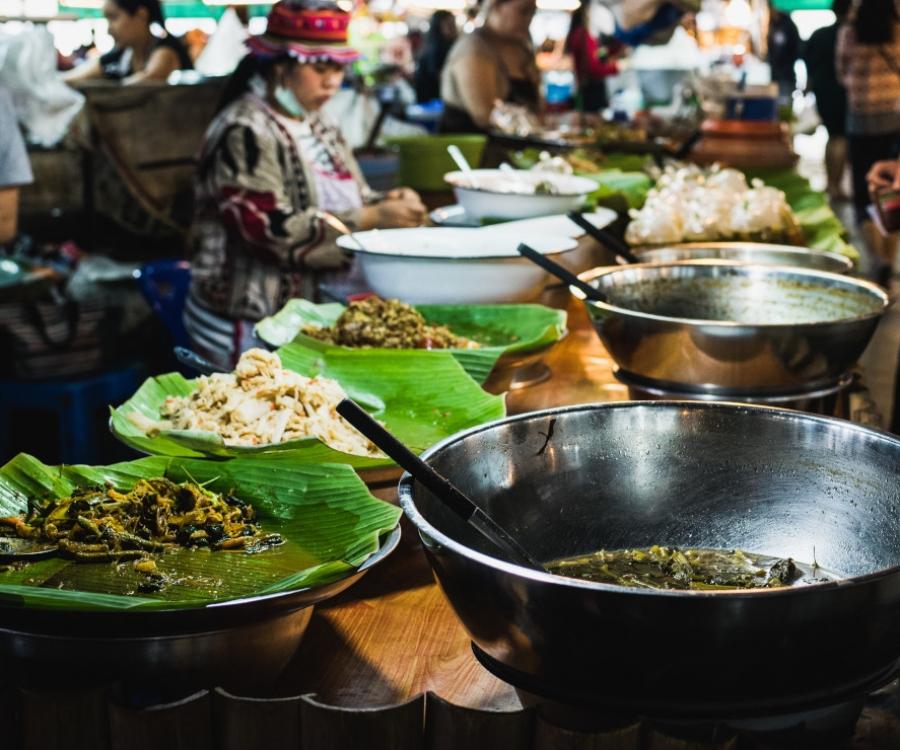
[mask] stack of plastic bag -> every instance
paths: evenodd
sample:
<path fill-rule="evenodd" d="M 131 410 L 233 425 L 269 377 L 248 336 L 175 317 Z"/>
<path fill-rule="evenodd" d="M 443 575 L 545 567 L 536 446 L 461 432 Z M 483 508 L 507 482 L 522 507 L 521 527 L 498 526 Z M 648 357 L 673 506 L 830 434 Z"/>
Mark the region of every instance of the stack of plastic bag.
<path fill-rule="evenodd" d="M 0 33 L 0 84 L 10 91 L 19 121 L 25 128 L 27 141 L 45 147 L 53 147 L 65 136 L 73 119 L 83 107 L 84 97 L 61 81 L 57 69 L 57 55 L 52 36 L 45 26 L 37 26 L 17 34 Z"/>

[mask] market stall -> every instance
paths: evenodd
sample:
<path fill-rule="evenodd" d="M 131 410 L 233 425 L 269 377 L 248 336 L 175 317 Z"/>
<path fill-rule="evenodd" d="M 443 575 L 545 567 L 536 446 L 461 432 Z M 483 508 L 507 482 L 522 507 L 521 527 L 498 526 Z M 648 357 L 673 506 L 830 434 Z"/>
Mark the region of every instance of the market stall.
<path fill-rule="evenodd" d="M 234 676 L 220 688 L 201 682 L 180 689 L 177 681 L 158 685 L 100 683 L 68 692 L 63 679 L 50 692 L 27 677 L 23 692 L 8 690 L 4 698 L 4 726 L 20 733 L 26 747 L 156 748 L 164 736 L 177 747 L 241 747 L 247 742 L 271 742 L 280 747 L 333 748 L 365 743 L 367 747 L 440 748 L 471 744 L 479 748 L 500 741 L 511 747 L 553 748 L 575 742 L 622 748 L 688 748 L 701 741 L 703 748 L 792 747 L 802 722 L 815 726 L 820 746 L 854 735 L 853 748 L 892 748 L 900 736 L 900 718 L 896 718 L 896 683 L 870 697 L 859 723 L 854 712 L 862 707 L 863 698 L 830 714 L 822 708 L 806 717 L 769 721 L 776 728 L 768 732 L 745 721 L 704 728 L 685 726 L 658 717 L 649 719 L 568 708 L 521 692 L 492 674 L 473 655 L 469 639 L 432 577 L 412 525 L 403 523 L 403 538 L 397 550 L 348 592 L 315 608 L 299 648 L 278 679 L 253 686 L 253 668 L 247 676 Z M 560 289 L 544 298 L 568 309 L 570 334 L 543 356 L 553 375 L 543 383 L 509 394 L 508 409 L 511 414 L 564 405 L 596 402 L 623 403 L 629 390 L 615 379 L 612 360 L 597 340 L 581 306 L 568 301 Z M 817 410 L 867 424 L 878 421 L 863 384 L 859 381 L 837 399 L 822 399 Z M 376 495 L 395 499 L 395 473 L 377 478 Z"/>
<path fill-rule="evenodd" d="M 625 750 L 886 750 L 900 746 L 900 445 L 862 359 L 883 343 L 894 312 L 892 291 L 864 277 L 868 252 L 799 167 L 780 80 L 760 81 L 770 9 L 759 2 L 612 4 L 610 38 L 634 48 L 612 85 L 603 115 L 584 111 L 596 90 L 582 84 L 567 104 L 565 58 L 551 33 L 570 12 L 541 3 L 512 14 L 508 0 L 490 6 L 444 77 L 467 81 L 466 50 L 505 80 L 487 105 L 452 90 L 449 113 L 473 132 L 379 136 L 389 114 L 400 120 L 412 43 L 402 32 L 422 8 L 284 2 L 233 27 L 242 59 L 234 78 L 175 75 L 168 83 L 132 80 L 154 70 L 131 61 L 169 39 L 149 30 L 160 6 L 135 12 L 135 36 L 115 30 L 126 84 L 83 83 L 82 156 L 37 165 L 42 183 L 22 195 L 38 215 L 50 204 L 108 216 L 137 236 L 156 236 L 165 251 L 140 268 L 86 256 L 73 244 L 0 258 L 0 312 L 19 335 L 14 379 L 0 382 L 0 414 L 49 406 L 59 412 L 60 459 L 0 423 L 0 644 L 0 745 L 15 750 L 185 748 L 613 748 Z M 134 328 L 125 361 L 91 360 L 55 332 L 76 336 L 87 305 L 72 299 L 88 269 L 101 303 L 122 286 L 144 295 L 156 332 Z M 346 136 L 354 129 L 398 162 L 373 191 Z M 372 124 L 357 116 L 378 77 L 393 93 Z M 352 65 L 360 76 L 341 106 L 343 129 L 324 113 Z M 39 313 L 46 296 L 68 316 L 51 329 Z M 22 366 L 49 350 L 43 378 L 22 377 Z M 66 416 L 81 398 L 87 418 Z M 548 35 L 535 57 L 534 29 Z M 96 8 L 77 12 L 101 24 Z"/>

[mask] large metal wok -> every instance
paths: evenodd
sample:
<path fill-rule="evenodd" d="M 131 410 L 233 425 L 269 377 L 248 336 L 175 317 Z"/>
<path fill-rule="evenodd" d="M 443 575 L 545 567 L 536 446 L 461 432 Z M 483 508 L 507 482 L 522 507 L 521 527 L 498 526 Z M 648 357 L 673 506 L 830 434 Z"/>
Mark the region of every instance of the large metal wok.
<path fill-rule="evenodd" d="M 379 549 L 347 576 L 331 584 L 288 592 L 229 601 L 203 607 L 149 611 L 49 611 L 0 601 L 0 669 L 7 679 L 46 686 L 46 682 L 87 684 L 94 681 L 125 680 L 133 683 L 174 684 L 181 689 L 238 683 L 243 687 L 270 684 L 294 655 L 311 617 L 314 605 L 342 592 L 390 554 L 400 542 L 400 525 L 382 539 Z"/>
<path fill-rule="evenodd" d="M 837 381 L 859 359 L 891 301 L 886 292 L 875 284 L 841 275 L 806 269 L 735 264 L 703 260 L 664 264 L 647 264 L 595 269 L 579 276 L 600 290 L 608 302 L 586 301 L 594 326 L 613 359 L 626 372 L 676 390 L 693 389 L 732 395 L 811 389 Z M 572 293 L 585 298 L 575 287 Z"/>
<path fill-rule="evenodd" d="M 733 548 L 818 564 L 844 578 L 808 586 L 750 591 L 659 591 L 623 588 L 537 572 L 497 559 L 498 552 L 406 474 L 400 482 L 400 504 L 419 532 L 437 580 L 476 645 L 507 679 L 533 691 L 602 704 L 606 709 L 669 715 L 741 715 L 787 711 L 840 699 L 871 687 L 890 674 L 900 656 L 900 439 L 847 422 L 766 407 L 721 403 L 673 402 L 627 402 L 562 408 L 508 418 L 458 434 L 427 451 L 423 458 L 451 479 L 541 561 L 607 549 L 663 545 Z"/>

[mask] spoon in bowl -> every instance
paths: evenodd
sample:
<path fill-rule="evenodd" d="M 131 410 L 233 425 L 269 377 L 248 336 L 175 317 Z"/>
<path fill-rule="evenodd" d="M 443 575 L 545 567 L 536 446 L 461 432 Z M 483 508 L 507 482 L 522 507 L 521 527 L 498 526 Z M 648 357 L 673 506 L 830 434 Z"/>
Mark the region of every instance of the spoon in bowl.
<path fill-rule="evenodd" d="M 353 231 L 348 225 L 335 215 L 323 210 L 316 210 L 314 213 L 316 217 L 327 224 L 333 229 L 342 235 L 349 237 L 352 242 L 356 245 L 359 250 L 365 252 L 366 250 Z"/>
<path fill-rule="evenodd" d="M 456 144 L 451 144 L 447 146 L 447 151 L 457 166 L 462 172 L 467 173 L 473 172 L 465 156 Z"/>
<path fill-rule="evenodd" d="M 335 407 L 338 413 L 421 484 L 434 494 L 445 506 L 506 554 L 511 562 L 536 570 L 545 571 L 545 567 L 532 556 L 501 526 L 490 517 L 448 479 L 443 476 L 416 455 L 351 399 L 344 399 Z"/>

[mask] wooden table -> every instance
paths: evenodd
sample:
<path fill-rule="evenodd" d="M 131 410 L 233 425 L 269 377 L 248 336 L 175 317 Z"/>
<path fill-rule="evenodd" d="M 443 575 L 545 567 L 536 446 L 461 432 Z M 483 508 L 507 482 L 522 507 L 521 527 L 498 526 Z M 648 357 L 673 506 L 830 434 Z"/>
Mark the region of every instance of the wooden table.
<path fill-rule="evenodd" d="M 170 703 L 134 708 L 110 688 L 62 696 L 11 690 L 5 694 L 6 715 L 16 713 L 22 745 L 5 744 L 0 733 L 0 748 L 21 746 L 30 750 L 57 748 L 192 750 L 246 748 L 325 750 L 352 748 L 438 750 L 602 748 L 638 750 L 760 750 L 765 747 L 728 732 L 700 742 L 677 736 L 678 732 L 633 719 L 610 723 L 609 717 L 560 714 L 494 677 L 473 658 L 470 641 L 435 582 L 413 528 L 404 519 L 402 540 L 395 553 L 344 594 L 317 607 L 294 659 L 277 682 L 250 696 L 238 686 L 205 690 Z M 612 364 L 579 305 L 569 305 L 569 335 L 544 357 L 553 374 L 546 382 L 509 394 L 508 407 L 511 414 L 565 404 L 628 399 L 627 389 L 615 381 Z M 900 705 L 896 683 L 874 696 L 857 727 L 853 742 L 818 746 L 859 750 L 900 749 Z M 377 475 L 375 493 L 390 501 L 396 498 L 396 475 Z M 545 300 L 562 306 L 569 301 L 560 289 Z"/>

